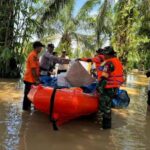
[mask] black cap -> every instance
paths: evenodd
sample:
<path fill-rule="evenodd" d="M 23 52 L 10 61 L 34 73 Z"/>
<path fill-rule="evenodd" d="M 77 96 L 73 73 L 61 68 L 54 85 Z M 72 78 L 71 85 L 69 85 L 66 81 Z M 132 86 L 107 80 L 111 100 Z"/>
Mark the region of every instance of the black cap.
<path fill-rule="evenodd" d="M 46 46 L 49 47 L 54 48 L 54 44 L 51 43 Z"/>
<path fill-rule="evenodd" d="M 105 55 L 116 55 L 116 53 L 113 48 L 112 46 L 106 46 L 108 47 L 104 47 L 104 49 L 102 53 Z"/>
<path fill-rule="evenodd" d="M 33 44 L 33 48 L 44 47 L 46 46 L 44 45 L 39 41 L 35 41 Z"/>
<path fill-rule="evenodd" d="M 102 48 L 98 48 L 100 49 L 96 50 L 96 53 L 101 54 L 103 54 L 103 49 Z"/>

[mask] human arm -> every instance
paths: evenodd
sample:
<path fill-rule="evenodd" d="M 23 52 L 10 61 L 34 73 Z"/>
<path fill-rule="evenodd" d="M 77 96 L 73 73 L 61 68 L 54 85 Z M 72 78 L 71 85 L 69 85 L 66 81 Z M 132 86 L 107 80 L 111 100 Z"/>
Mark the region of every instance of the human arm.
<path fill-rule="evenodd" d="M 102 63 L 104 60 L 104 56 L 103 55 L 100 55 L 96 56 L 92 58 L 91 57 L 92 62 L 97 63 Z"/>
<path fill-rule="evenodd" d="M 63 58 L 56 56 L 53 55 L 48 52 L 47 51 L 44 55 L 46 58 L 50 60 L 56 62 L 54 63 L 65 64 L 69 64 L 70 60 L 65 58 Z"/>
<path fill-rule="evenodd" d="M 90 58 L 78 58 L 75 60 L 79 61 L 92 62 L 92 59 Z"/>
<path fill-rule="evenodd" d="M 110 75 L 110 73 L 114 71 L 114 65 L 110 62 L 106 63 L 104 63 L 104 64 L 101 77 L 98 83 L 98 90 L 100 93 L 101 95 L 104 91 L 104 89 L 107 83 L 107 80 Z"/>
<path fill-rule="evenodd" d="M 35 80 L 35 84 L 39 84 L 40 83 L 38 74 L 37 73 L 36 68 L 32 68 L 31 70 L 33 77 Z"/>
<path fill-rule="evenodd" d="M 59 58 L 61 59 L 60 62 L 61 60 L 61 64 L 69 64 L 70 60 L 70 59 Z"/>
<path fill-rule="evenodd" d="M 34 80 L 34 82 L 39 83 L 39 60 L 37 55 L 32 55 L 29 60 L 31 72 L 32 76 Z"/>

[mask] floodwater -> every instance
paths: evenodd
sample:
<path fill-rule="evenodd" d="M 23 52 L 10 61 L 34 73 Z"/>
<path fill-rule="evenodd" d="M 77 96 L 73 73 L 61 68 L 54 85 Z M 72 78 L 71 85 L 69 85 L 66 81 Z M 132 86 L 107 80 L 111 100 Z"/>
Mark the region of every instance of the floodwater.
<path fill-rule="evenodd" d="M 23 93 L 23 89 L 20 89 L 17 81 L 0 79 L 0 150 L 150 150 L 150 112 L 147 111 L 146 101 L 147 95 L 146 95 L 148 80 L 142 73 L 137 73 L 135 72 L 129 75 L 128 74 L 126 85 L 122 88 L 127 90 L 130 96 L 131 100 L 129 107 L 126 109 L 113 109 L 112 118 L 112 130 L 104 130 L 100 129 L 99 125 L 94 122 L 92 118 L 85 118 L 74 120 L 60 127 L 58 131 L 54 131 L 51 125 L 48 120 L 48 116 L 42 113 L 33 110 L 29 112 L 23 112 L 21 109 Z"/>

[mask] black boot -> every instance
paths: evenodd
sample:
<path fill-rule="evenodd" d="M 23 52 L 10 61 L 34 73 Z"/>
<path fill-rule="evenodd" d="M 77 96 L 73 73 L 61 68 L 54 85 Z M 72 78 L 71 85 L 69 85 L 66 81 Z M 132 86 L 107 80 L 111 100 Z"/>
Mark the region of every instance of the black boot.
<path fill-rule="evenodd" d="M 111 127 L 111 118 L 109 118 L 103 117 L 102 126 L 103 129 L 110 129 Z"/>

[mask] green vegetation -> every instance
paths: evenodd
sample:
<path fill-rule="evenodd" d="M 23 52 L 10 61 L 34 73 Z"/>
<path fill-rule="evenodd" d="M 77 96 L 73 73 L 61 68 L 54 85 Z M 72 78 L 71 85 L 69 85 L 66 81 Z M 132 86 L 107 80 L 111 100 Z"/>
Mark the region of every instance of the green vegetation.
<path fill-rule="evenodd" d="M 60 40 L 57 49 L 58 53 L 64 49 L 67 51 L 70 57 L 92 56 L 97 48 L 103 46 L 108 39 L 118 53 L 118 57 L 120 58 L 127 69 L 131 69 L 135 68 L 143 70 L 150 68 L 150 4 L 149 0 L 121 0 L 116 3 L 113 3 L 109 0 L 87 0 L 76 15 L 74 12 L 75 4 L 76 0 L 6 0 L 1 0 L 0 5 L 0 77 L 8 77 L 10 78 L 19 77 L 23 69 L 23 65 L 26 57 L 32 48 L 32 43 L 36 37 L 46 44 L 50 42 L 54 42 L 56 40 Z M 91 13 L 94 8 L 98 11 L 92 15 Z M 78 45 L 75 47 L 72 45 Z"/>

